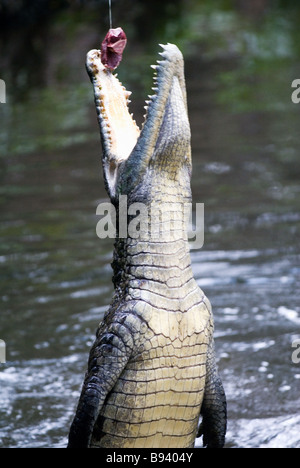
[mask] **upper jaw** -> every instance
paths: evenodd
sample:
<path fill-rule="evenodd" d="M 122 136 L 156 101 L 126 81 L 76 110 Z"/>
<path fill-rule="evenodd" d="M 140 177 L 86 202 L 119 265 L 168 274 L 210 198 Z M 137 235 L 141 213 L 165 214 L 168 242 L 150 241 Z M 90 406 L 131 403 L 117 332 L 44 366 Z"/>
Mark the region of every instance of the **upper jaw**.
<path fill-rule="evenodd" d="M 129 111 L 129 98 L 131 94 L 119 81 L 115 75 L 101 64 L 101 51 L 92 49 L 87 55 L 86 67 L 94 88 L 95 101 L 98 118 L 103 149 L 103 165 L 106 187 L 111 198 L 115 197 L 121 169 L 130 177 L 130 185 L 135 186 L 149 165 L 151 159 L 159 157 L 158 153 L 165 150 L 168 145 L 175 145 L 177 140 L 187 144 L 182 146 L 186 161 L 191 165 L 190 146 L 190 130 L 187 112 L 187 105 L 183 58 L 181 52 L 174 44 L 161 45 L 163 50 L 160 54 L 162 59 L 151 67 L 155 69 L 153 93 L 146 102 L 146 112 L 145 119 L 141 131 Z M 174 120 L 168 124 L 169 129 L 164 132 L 163 128 L 170 119 Z"/>

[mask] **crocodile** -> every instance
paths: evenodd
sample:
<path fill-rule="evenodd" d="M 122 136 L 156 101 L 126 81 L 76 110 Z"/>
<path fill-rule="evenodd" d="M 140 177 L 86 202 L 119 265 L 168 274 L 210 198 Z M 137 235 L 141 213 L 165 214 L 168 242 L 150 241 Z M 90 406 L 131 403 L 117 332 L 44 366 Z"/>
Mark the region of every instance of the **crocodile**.
<path fill-rule="evenodd" d="M 183 56 L 177 46 L 168 44 L 162 46 L 159 59 L 154 67 L 154 95 L 148 98 L 145 120 L 140 130 L 128 108 L 130 94 L 114 74 L 101 64 L 101 51 L 93 50 L 88 53 L 86 67 L 93 85 L 103 151 L 102 161 L 105 186 L 119 220 L 125 215 L 119 207 L 120 196 L 127 196 L 129 209 L 125 219 L 128 224 L 136 220 L 129 208 L 143 206 L 157 214 L 150 217 L 152 223 L 139 222 L 136 231 L 128 229 L 127 236 L 121 236 L 118 226 L 112 263 L 114 290 L 112 302 L 98 328 L 95 341 L 90 352 L 87 369 L 76 413 L 70 429 L 68 448 L 193 448 L 197 437 L 203 436 L 203 446 L 209 448 L 222 448 L 225 442 L 226 426 L 226 397 L 216 365 L 213 332 L 214 328 L 211 304 L 193 277 L 184 206 L 191 201 L 191 135 L 188 115 Z M 155 229 L 150 229 L 150 223 L 155 225 Z"/>

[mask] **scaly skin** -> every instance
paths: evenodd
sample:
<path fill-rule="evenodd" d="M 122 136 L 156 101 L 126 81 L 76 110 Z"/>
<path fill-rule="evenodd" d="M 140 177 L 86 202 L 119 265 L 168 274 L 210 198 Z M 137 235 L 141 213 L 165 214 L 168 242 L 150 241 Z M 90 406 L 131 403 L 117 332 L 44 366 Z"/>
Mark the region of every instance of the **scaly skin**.
<path fill-rule="evenodd" d="M 224 391 L 216 369 L 213 345 L 213 320 L 210 303 L 196 283 L 192 273 L 184 208 L 191 200 L 190 178 L 191 168 L 190 130 L 187 109 L 183 57 L 175 45 L 163 46 L 162 59 L 156 67 L 156 94 L 150 98 L 148 111 L 143 128 L 139 130 L 128 111 L 127 102 L 129 94 L 112 74 L 101 65 L 100 51 L 91 51 L 87 58 L 87 68 L 93 84 L 103 149 L 103 165 L 106 189 L 117 209 L 119 195 L 127 195 L 129 207 L 134 203 L 143 203 L 154 214 L 154 231 L 148 233 L 148 225 L 141 224 L 139 240 L 129 233 L 126 239 L 116 238 L 113 265 L 115 293 L 110 307 L 98 329 L 96 339 L 91 351 L 86 375 L 76 414 L 69 434 L 69 447 L 144 448 L 193 448 L 196 436 L 202 434 L 206 447 L 223 447 L 226 429 L 226 403 Z M 201 412 L 203 420 L 198 433 L 198 423 Z"/>

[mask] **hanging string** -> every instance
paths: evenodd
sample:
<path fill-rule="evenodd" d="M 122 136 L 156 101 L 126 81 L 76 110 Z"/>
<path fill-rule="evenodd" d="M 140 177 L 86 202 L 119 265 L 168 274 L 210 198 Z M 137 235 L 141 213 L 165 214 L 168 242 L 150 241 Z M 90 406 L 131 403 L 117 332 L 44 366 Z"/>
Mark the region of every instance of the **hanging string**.
<path fill-rule="evenodd" d="M 109 15 L 110 29 L 112 29 L 112 11 L 111 0 L 109 0 Z"/>
<path fill-rule="evenodd" d="M 111 71 L 115 70 L 118 66 L 122 59 L 122 55 L 127 42 L 126 34 L 121 27 L 113 29 L 112 26 L 112 1 L 108 0 L 109 10 L 109 16 L 110 28 L 103 41 L 101 45 L 101 61 L 105 68 Z"/>

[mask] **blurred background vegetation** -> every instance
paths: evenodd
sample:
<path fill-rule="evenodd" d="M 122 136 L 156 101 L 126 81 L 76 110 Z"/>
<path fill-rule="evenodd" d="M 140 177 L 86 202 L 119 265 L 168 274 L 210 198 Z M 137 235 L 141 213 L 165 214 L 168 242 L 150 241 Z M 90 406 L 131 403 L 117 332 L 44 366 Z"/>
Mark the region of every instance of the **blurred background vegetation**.
<path fill-rule="evenodd" d="M 122 25 L 128 37 L 128 46 L 124 56 L 124 68 L 122 78 L 138 92 L 144 93 L 151 80 L 147 65 L 155 57 L 157 43 L 174 42 L 180 46 L 186 57 L 197 55 L 204 60 L 221 58 L 238 62 L 238 76 L 235 70 L 228 70 L 220 76 L 222 88 L 219 97 L 220 101 L 232 100 L 235 109 L 267 104 L 272 107 L 278 105 L 273 98 L 274 91 L 282 95 L 282 86 L 277 81 L 276 71 L 279 64 L 284 67 L 286 61 L 300 56 L 300 3 L 289 0 L 166 0 L 112 0 L 114 26 Z M 26 122 L 18 120 L 14 105 L 10 109 L 12 115 L 6 116 L 5 123 L 1 125 L 0 148 L 2 154 L 7 151 L 17 152 L 30 150 L 37 146 L 46 147 L 74 142 L 75 136 L 68 135 L 68 131 L 77 121 L 84 122 L 85 106 L 90 103 L 87 79 L 84 68 L 85 55 L 89 49 L 98 47 L 108 28 L 108 0 L 0 0 L 0 77 L 6 81 L 8 103 L 18 102 L 19 114 L 27 115 Z M 253 100 L 253 81 L 257 72 L 270 81 L 270 95 Z M 12 122 L 14 126 L 28 125 L 26 141 L 15 138 L 8 143 Z M 32 112 L 36 117 L 36 134 L 32 128 Z M 86 136 L 82 132 L 75 137 L 81 142 Z M 300 70 L 295 59 L 294 77 Z M 26 100 L 30 102 L 31 109 L 26 108 Z M 59 130 L 53 141 L 52 134 Z"/>
<path fill-rule="evenodd" d="M 255 106 L 270 109 L 281 106 L 290 90 L 281 84 L 283 79 L 288 83 L 300 74 L 299 58 L 300 54 L 300 3 L 290 0 L 151 0 L 112 0 L 114 26 L 122 26 L 129 38 L 121 71 L 125 84 L 134 89 L 136 98 L 142 97 L 152 84 L 148 66 L 155 58 L 158 43 L 174 42 L 181 48 L 186 58 L 193 57 L 197 67 L 216 59 L 226 61 L 227 65 L 218 76 L 218 101 L 225 104 L 231 102 L 233 111 L 250 110 Z M 90 137 L 87 127 L 87 107 L 91 102 L 91 95 L 84 65 L 86 52 L 92 48 L 98 48 L 108 28 L 108 0 L 0 0 L 0 77 L 6 81 L 8 106 L 1 108 L 0 154 L 25 152 L 40 148 L 48 148 L 83 141 Z M 269 92 L 264 84 L 269 81 Z M 236 66 L 228 67 L 229 62 Z M 283 74 L 277 73 L 279 67 Z M 293 68 L 289 63 L 293 59 Z M 74 136 L 74 127 L 78 130 Z M 9 138 L 13 129 L 13 138 Z"/>

